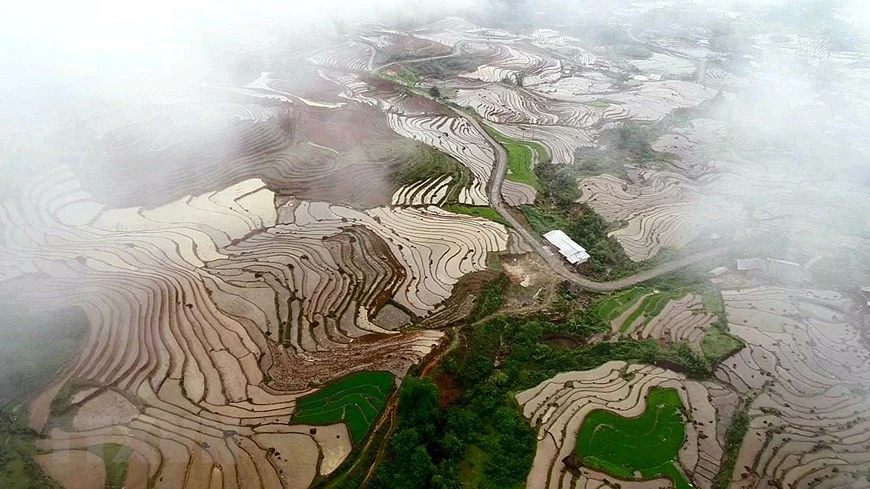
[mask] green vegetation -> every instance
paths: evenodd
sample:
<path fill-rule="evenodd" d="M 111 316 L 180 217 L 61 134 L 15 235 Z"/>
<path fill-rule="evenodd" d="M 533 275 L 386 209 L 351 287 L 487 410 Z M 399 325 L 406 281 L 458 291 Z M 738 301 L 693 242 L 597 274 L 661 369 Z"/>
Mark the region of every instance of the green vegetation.
<path fill-rule="evenodd" d="M 117 444 L 103 444 L 101 445 L 91 446 L 88 450 L 101 457 L 104 461 L 107 470 L 106 477 L 106 489 L 124 489 L 129 457 L 132 453 L 132 449 L 123 445 Z"/>
<path fill-rule="evenodd" d="M 591 369 L 611 360 L 661 365 L 697 377 L 710 376 L 709 365 L 699 354 L 683 344 L 664 347 L 656 341 L 623 339 L 612 342 L 586 342 L 592 335 L 608 331 L 609 327 L 593 309 L 580 307 L 580 300 L 565 286 L 560 288 L 554 307 L 545 314 L 530 317 L 492 316 L 492 312 L 501 304 L 503 287 L 496 280 L 486 285 L 471 320 L 477 322 L 463 329 L 457 347 L 445 356 L 434 375 L 435 382 L 408 378 L 400 391 L 399 426 L 371 484 L 374 488 L 402 488 L 421 487 L 522 488 L 534 457 L 536 431 L 522 415 L 513 395 L 564 371 Z M 554 336 L 570 339 L 571 348 L 548 340 Z M 679 474 L 665 473 L 676 480 Z"/>
<path fill-rule="evenodd" d="M 596 314 L 604 321 L 609 322 L 615 319 L 645 294 L 652 292 L 652 289 L 644 287 L 635 287 L 614 294 L 597 304 L 595 308 Z"/>
<path fill-rule="evenodd" d="M 403 150 L 402 154 L 407 153 L 409 157 L 407 163 L 397 170 L 394 176 L 394 181 L 400 185 L 408 185 L 421 181 L 440 177 L 444 175 L 458 175 L 464 167 L 452 157 L 422 143 L 413 143 L 414 147 Z"/>
<path fill-rule="evenodd" d="M 590 176 L 605 173 L 612 174 L 619 177 L 625 177 L 625 164 L 648 167 L 656 166 L 665 161 L 673 160 L 677 157 L 670 153 L 658 152 L 652 149 L 651 143 L 660 137 L 663 131 L 664 124 L 646 124 L 630 121 L 622 123 L 618 128 L 605 131 L 599 136 L 599 145 L 594 148 L 579 148 L 575 153 L 574 169 L 578 176 Z"/>
<path fill-rule="evenodd" d="M 479 217 L 482 217 L 507 226 L 509 225 L 505 219 L 490 207 L 476 206 L 470 206 L 459 204 L 451 204 L 444 207 L 446 210 L 454 213 L 463 214 Z"/>
<path fill-rule="evenodd" d="M 405 66 L 400 66 L 391 69 L 391 71 L 384 72 L 381 76 L 385 78 L 396 82 L 401 85 L 412 87 L 415 87 L 420 78 L 419 73 Z"/>
<path fill-rule="evenodd" d="M 470 322 L 476 322 L 496 312 L 504 304 L 504 290 L 509 282 L 507 275 L 501 273 L 498 278 L 484 283 L 476 297 L 474 308 L 468 318 Z"/>
<path fill-rule="evenodd" d="M 439 79 L 443 78 L 448 75 L 462 72 L 475 71 L 484 61 L 474 56 L 466 54 L 417 62 L 411 64 L 403 65 L 403 68 L 412 72 L 418 77 L 423 78 L 429 77 Z"/>
<path fill-rule="evenodd" d="M 539 194 L 539 204 L 535 206 L 524 206 L 521 210 L 532 227 L 537 233 L 542 234 L 555 229 L 561 229 L 570 237 L 586 249 L 590 256 L 587 267 L 589 272 L 596 278 L 602 280 L 614 279 L 635 273 L 651 265 L 647 263 L 635 263 L 630 260 L 615 238 L 609 237 L 610 225 L 605 221 L 586 204 L 575 204 L 572 199 L 570 204 L 564 207 L 547 203 L 548 194 Z M 548 186 L 557 180 L 549 181 L 545 178 L 541 178 L 539 173 L 539 179 Z M 576 183 L 572 183 L 574 191 L 577 191 Z"/>
<path fill-rule="evenodd" d="M 297 411 L 291 420 L 292 424 L 304 424 L 325 425 L 341 422 L 346 423 L 354 443 L 359 443 L 365 436 L 383 408 L 387 396 L 393 388 L 393 374 L 383 371 L 375 372 L 360 372 L 349 375 L 317 391 L 300 399 L 297 404 Z"/>
<path fill-rule="evenodd" d="M 571 166 L 554 164 L 550 162 L 540 162 L 534 169 L 538 180 L 543 186 L 538 197 L 550 210 L 562 212 L 562 218 L 567 218 L 567 214 L 575 202 L 581 196 L 577 183 L 577 171 Z"/>
<path fill-rule="evenodd" d="M 0 487 L 12 489 L 47 489 L 60 487 L 44 473 L 34 460 L 36 453 L 34 442 L 38 435 L 25 425 L 26 413 L 23 409 L 12 409 L 13 403 L 21 403 L 43 388 L 66 363 L 87 331 L 87 318 L 80 309 L 72 308 L 49 312 L 29 313 L 22 305 L 2 303 L 0 307 L 0 363 L 3 367 L 0 377 L 0 459 Z"/>
<path fill-rule="evenodd" d="M 389 442 L 389 459 L 383 463 L 371 482 L 371 487 L 397 489 L 426 487 L 437 471 L 428 447 L 435 442 L 438 435 L 439 414 L 438 409 L 438 387 L 428 379 L 406 378 L 400 390 L 398 409 L 399 423 L 397 429 Z"/>
<path fill-rule="evenodd" d="M 37 437 L 36 433 L 25 425 L 26 414 L 22 412 L 14 413 L 5 408 L 0 407 L 0 452 L 0 487 L 7 489 L 60 489 L 60 485 L 43 473 L 34 458 L 37 453 L 34 443 Z"/>
<path fill-rule="evenodd" d="M 0 406 L 19 401 L 43 387 L 60 370 L 77 347 L 87 330 L 87 319 L 81 309 L 73 308 L 50 312 L 28 313 L 23 306 L 0 304 L 0 364 L 4 365 L 0 378 Z"/>
<path fill-rule="evenodd" d="M 606 410 L 594 410 L 587 415 L 579 431 L 575 451 L 579 464 L 607 472 L 616 477 L 629 480 L 635 479 L 635 471 L 646 479 L 665 476 L 673 480 L 677 489 L 688 489 L 692 487 L 686 478 L 676 466 L 674 462 L 685 439 L 685 428 L 682 413 L 683 407 L 678 393 L 673 389 L 652 388 L 647 395 L 647 407 L 639 417 L 627 418 Z"/>
<path fill-rule="evenodd" d="M 616 54 L 628 57 L 634 59 L 648 59 L 652 57 L 653 53 L 649 48 L 639 44 L 619 44 L 613 46 L 613 50 Z"/>
<path fill-rule="evenodd" d="M 456 202 L 462 189 L 468 187 L 471 181 L 471 173 L 466 167 L 448 155 L 433 148 L 420 143 L 414 143 L 414 152 L 408 152 L 407 163 L 398 169 L 393 177 L 396 184 L 400 186 L 408 185 L 422 181 L 438 178 L 448 175 L 452 177 L 451 187 L 447 193 L 446 202 L 451 203 Z"/>
<path fill-rule="evenodd" d="M 724 302 L 720 291 L 706 282 L 700 292 L 705 309 L 718 317 L 708 331 L 702 342 L 701 348 L 708 361 L 714 366 L 720 361 L 738 352 L 744 346 L 741 340 L 728 333 Z"/>
<path fill-rule="evenodd" d="M 709 361 L 714 364 L 719 361 L 732 355 L 741 349 L 743 345 L 738 339 L 732 336 L 719 324 L 715 324 L 710 329 L 702 341 L 702 351 Z"/>
<path fill-rule="evenodd" d="M 491 127 L 484 125 L 486 132 L 506 149 L 508 156 L 508 166 L 510 171 L 506 178 L 511 181 L 526 184 L 540 191 L 542 187 L 538 181 L 535 174 L 532 170 L 532 151 L 536 152 L 539 160 L 548 160 L 548 154 L 544 148 L 540 144 L 532 142 L 525 142 L 516 140 L 503 135 Z"/>
<path fill-rule="evenodd" d="M 732 475 L 734 471 L 739 450 L 743 440 L 749 428 L 750 419 L 748 413 L 750 402 L 745 398 L 734 415 L 728 428 L 725 435 L 726 447 L 725 457 L 718 473 L 714 481 L 714 488 L 719 489 L 727 489 L 730 485 Z"/>

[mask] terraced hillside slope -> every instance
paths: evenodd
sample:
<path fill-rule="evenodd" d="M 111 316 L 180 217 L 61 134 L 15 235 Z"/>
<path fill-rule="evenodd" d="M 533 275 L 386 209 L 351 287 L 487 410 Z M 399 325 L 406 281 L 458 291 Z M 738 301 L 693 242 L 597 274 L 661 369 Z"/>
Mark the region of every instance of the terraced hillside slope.
<path fill-rule="evenodd" d="M 870 365 L 870 353 L 861 339 L 855 321 L 853 305 L 849 299 L 833 291 L 762 286 L 754 288 L 723 291 L 730 329 L 747 344 L 746 348 L 719 366 L 715 376 L 753 399 L 748 409 L 749 427 L 739 451 L 730 483 L 731 487 L 745 488 L 777 483 L 790 487 L 865 487 L 870 460 L 866 442 L 868 432 L 866 382 Z"/>
<path fill-rule="evenodd" d="M 430 208 L 354 210 L 324 203 L 295 201 L 290 209 L 278 207 L 275 195 L 262 180 L 246 180 L 222 190 L 184 198 L 153 208 L 104 206 L 82 190 L 72 171 L 59 167 L 33 180 L 20 199 L 3 201 L 3 293 L 36 309 L 82 307 L 91 326 L 80 356 L 29 406 L 30 427 L 45 435 L 38 448 L 57 454 L 42 460 L 55 472 L 72 470 L 78 458 L 61 456 L 64 450 L 86 450 L 101 444 L 123 444 L 142 468 L 135 475 L 157 487 L 301 487 L 334 470 L 367 431 L 340 415 L 322 427 L 294 423 L 295 412 L 305 421 L 305 399 L 333 380 L 359 370 L 391 371 L 398 378 L 441 342 L 442 333 L 434 331 L 397 332 L 374 324 L 387 302 L 393 301 L 420 318 L 436 311 L 462 276 L 485 267 L 487 254 L 505 249 L 508 234 L 500 224 Z M 370 404 L 365 420 L 372 422 L 380 410 Z M 391 390 L 381 385 L 382 396 Z"/>
<path fill-rule="evenodd" d="M 528 487 L 608 487 L 614 478 L 626 486 L 656 488 L 666 484 L 678 487 L 711 487 L 723 452 L 723 441 L 717 434 L 717 409 L 712 403 L 707 383 L 690 380 L 679 374 L 656 367 L 613 361 L 592 370 L 562 373 L 516 396 L 526 416 L 538 430 L 538 444 L 534 463 L 527 483 Z M 640 438 L 646 430 L 658 430 L 654 440 Z M 601 429 L 616 430 L 611 435 L 599 441 Z M 645 443 L 655 443 L 655 450 L 641 447 Z M 619 446 L 621 437 L 634 446 Z"/>
<path fill-rule="evenodd" d="M 186 89 L 101 96 L 90 84 L 70 104 L 47 109 L 50 130 L 0 125 L 0 297 L 28 316 L 77 314 L 64 333 L 29 336 L 11 328 L 3 333 L 26 340 L 10 373 L 40 362 L 43 373 L 22 376 L 35 393 L 10 397 L 0 381 L 0 428 L 13 434 L 0 447 L 0 463 L 12 445 L 64 488 L 150 488 L 487 487 L 774 489 L 866 488 L 870 482 L 866 309 L 859 291 L 870 272 L 866 135 L 870 57 L 831 28 L 798 35 L 776 20 L 721 8 L 690 16 L 682 2 L 621 2 L 599 21 L 537 12 L 514 27 L 489 28 L 442 12 L 430 24 L 304 24 L 310 38 L 296 45 L 271 31 L 226 56 L 227 73 L 209 73 Z M 589 250 L 591 261 L 570 266 L 540 235 L 559 227 Z M 662 276 L 700 262 L 703 279 L 673 286 L 686 277 Z M 775 262 L 794 272 L 777 274 L 751 264 Z M 797 95 L 770 107 L 778 92 Z M 735 252 L 758 257 L 733 264 Z M 31 357 L 21 353 L 57 341 Z"/>

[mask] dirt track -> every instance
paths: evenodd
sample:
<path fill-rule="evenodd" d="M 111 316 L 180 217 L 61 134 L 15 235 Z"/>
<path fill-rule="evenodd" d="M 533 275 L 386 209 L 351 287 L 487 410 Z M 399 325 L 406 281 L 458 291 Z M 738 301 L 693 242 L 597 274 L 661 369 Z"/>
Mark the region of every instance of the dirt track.
<path fill-rule="evenodd" d="M 465 118 L 481 132 L 495 149 L 496 161 L 490 178 L 489 193 L 490 206 L 505 219 L 559 276 L 578 285 L 587 289 L 602 292 L 608 292 L 630 287 L 637 284 L 680 269 L 721 254 L 729 250 L 732 246 L 723 246 L 678 259 L 652 268 L 624 278 L 607 282 L 596 282 L 586 278 L 571 270 L 560 256 L 544 246 L 538 237 L 531 231 L 525 227 L 509 212 L 502 199 L 501 190 L 506 174 L 508 157 L 505 148 L 499 144 L 487 133 L 476 119 L 461 111 L 448 106 L 457 114 Z"/>
<path fill-rule="evenodd" d="M 621 279 L 607 282 L 597 282 L 584 277 L 570 269 L 562 257 L 544 246 L 537 234 L 522 225 L 508 210 L 502 198 L 502 188 L 506 175 L 508 164 L 507 150 L 489 135 L 476 118 L 459 109 L 432 99 L 474 125 L 495 150 L 496 159 L 490 178 L 488 189 L 490 206 L 504 218 L 522 237 L 527 244 L 538 253 L 557 275 L 586 289 L 601 292 L 609 292 L 627 288 L 642 282 L 667 274 L 729 251 L 734 245 L 718 247 L 669 262 Z M 450 54 L 402 61 L 404 64 L 454 56 L 458 54 L 465 41 L 459 41 Z M 393 62 L 374 68 L 374 72 L 399 62 Z M 431 98 L 427 95 L 417 92 L 420 96 Z"/>

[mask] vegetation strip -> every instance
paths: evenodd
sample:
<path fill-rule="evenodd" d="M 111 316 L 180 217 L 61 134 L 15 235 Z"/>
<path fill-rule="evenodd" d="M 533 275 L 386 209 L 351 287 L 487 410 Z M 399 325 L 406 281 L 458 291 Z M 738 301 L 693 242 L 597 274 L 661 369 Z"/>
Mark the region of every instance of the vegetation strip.
<path fill-rule="evenodd" d="M 510 225 L 499 214 L 489 207 L 477 206 L 469 206 L 458 204 L 453 204 L 445 207 L 445 209 L 453 213 L 464 214 L 478 217 L 482 217 L 507 226 Z"/>
<path fill-rule="evenodd" d="M 751 399 L 747 399 L 742 401 L 737 411 L 732 418 L 725 435 L 726 447 L 725 456 L 719 471 L 714 481 L 715 489 L 727 489 L 730 485 L 735 467 L 741 444 L 749 429 L 750 419 L 748 412 L 751 403 Z"/>
<path fill-rule="evenodd" d="M 535 174 L 532 167 L 533 160 L 532 151 L 537 153 L 538 159 L 542 159 L 546 158 L 547 153 L 541 145 L 536 143 L 516 140 L 505 136 L 489 126 L 484 124 L 483 127 L 490 136 L 506 148 L 508 156 L 508 167 L 510 171 L 506 177 L 508 180 L 528 185 L 540 191 L 542 187 Z"/>

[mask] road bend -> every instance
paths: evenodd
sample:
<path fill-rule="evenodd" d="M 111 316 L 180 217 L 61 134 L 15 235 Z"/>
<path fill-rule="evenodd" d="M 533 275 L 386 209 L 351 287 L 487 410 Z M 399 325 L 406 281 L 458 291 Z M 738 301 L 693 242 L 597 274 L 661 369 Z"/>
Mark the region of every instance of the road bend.
<path fill-rule="evenodd" d="M 525 226 L 510 213 L 502 198 L 502 187 L 507 174 L 508 158 L 506 149 L 487 133 L 478 120 L 461 110 L 444 103 L 440 100 L 433 99 L 444 107 L 452 111 L 473 125 L 494 149 L 495 159 L 488 187 L 488 194 L 490 205 L 547 264 L 558 276 L 583 288 L 598 292 L 610 292 L 630 287 L 642 282 L 670 273 L 724 254 L 733 249 L 734 245 L 728 245 L 710 249 L 674 260 L 617 280 L 602 282 L 590 280 L 569 267 L 562 257 L 543 244 L 540 237 Z M 398 63 L 413 63 L 458 56 L 467 41 L 458 41 L 449 54 L 408 60 L 390 62 L 376 67 L 372 66 L 374 61 L 375 46 L 371 46 L 373 53 L 369 60 L 369 68 L 373 73 Z M 680 53 L 681 57 L 688 57 L 684 54 Z M 425 97 L 429 95 L 419 94 Z"/>
<path fill-rule="evenodd" d="M 552 269 L 559 276 L 586 289 L 599 292 L 609 292 L 627 288 L 640 283 L 681 269 L 723 254 L 732 249 L 734 246 L 724 246 L 711 249 L 671 261 L 620 279 L 604 282 L 597 282 L 584 277 L 570 268 L 561 256 L 544 246 L 539 237 L 516 219 L 509 211 L 503 200 L 501 191 L 506 175 L 508 164 L 508 157 L 506 149 L 487 133 L 477 119 L 460 110 L 446 106 L 475 126 L 495 150 L 495 163 L 490 177 L 489 196 L 490 206 L 511 225 L 520 236 Z"/>

